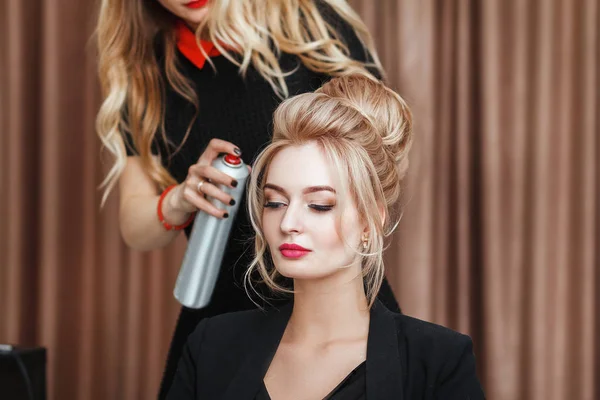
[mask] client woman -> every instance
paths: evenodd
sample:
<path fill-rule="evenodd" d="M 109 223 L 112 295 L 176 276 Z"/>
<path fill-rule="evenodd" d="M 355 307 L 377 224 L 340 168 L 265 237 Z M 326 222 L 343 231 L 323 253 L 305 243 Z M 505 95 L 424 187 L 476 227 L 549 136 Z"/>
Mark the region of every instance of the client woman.
<path fill-rule="evenodd" d="M 410 112 L 401 97 L 378 81 L 358 76 L 346 76 L 333 79 L 316 92 L 298 95 L 283 102 L 274 113 L 274 139 L 255 161 L 249 186 L 248 203 L 255 232 L 255 258 L 246 275 L 248 293 L 261 295 L 255 283 L 262 282 L 275 293 L 291 294 L 291 303 L 279 309 L 246 311 L 227 314 L 203 320 L 187 341 L 168 399 L 282 400 L 287 399 L 381 399 L 483 399 L 484 395 L 476 374 L 471 338 L 446 328 L 389 311 L 375 298 L 384 275 L 382 255 L 385 240 L 399 222 L 399 199 L 412 137 Z"/>

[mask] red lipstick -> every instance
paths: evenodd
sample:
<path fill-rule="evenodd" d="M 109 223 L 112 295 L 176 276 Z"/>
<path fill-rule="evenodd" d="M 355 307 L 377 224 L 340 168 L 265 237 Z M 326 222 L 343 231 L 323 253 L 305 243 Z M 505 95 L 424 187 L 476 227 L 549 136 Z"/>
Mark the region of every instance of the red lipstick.
<path fill-rule="evenodd" d="M 194 0 L 196 1 L 192 1 L 185 4 L 186 7 L 195 9 L 203 7 L 207 4 L 209 0 Z"/>
<path fill-rule="evenodd" d="M 289 258 L 296 258 L 294 259 L 300 258 L 304 256 L 311 251 L 296 244 L 283 243 L 279 248 L 280 251 L 284 257 Z"/>

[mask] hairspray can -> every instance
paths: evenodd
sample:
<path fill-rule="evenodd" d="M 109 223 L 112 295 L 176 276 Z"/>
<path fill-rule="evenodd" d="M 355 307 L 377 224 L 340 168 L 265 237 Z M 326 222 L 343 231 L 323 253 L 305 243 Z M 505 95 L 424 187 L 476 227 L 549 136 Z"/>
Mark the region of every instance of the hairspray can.
<path fill-rule="evenodd" d="M 197 309 L 202 308 L 208 305 L 212 296 L 220 269 L 225 249 L 233 222 L 239 208 L 245 188 L 245 183 L 249 174 L 247 166 L 239 157 L 230 154 L 216 158 L 212 165 L 217 169 L 225 173 L 238 181 L 237 188 L 232 188 L 219 184 L 220 189 L 231 195 L 236 202 L 234 206 L 229 206 L 229 218 L 220 219 L 201 211 L 197 213 L 182 264 L 176 282 L 174 293 L 175 298 L 185 307 Z M 222 206 L 221 202 L 213 198 L 206 198 L 218 207 Z"/>

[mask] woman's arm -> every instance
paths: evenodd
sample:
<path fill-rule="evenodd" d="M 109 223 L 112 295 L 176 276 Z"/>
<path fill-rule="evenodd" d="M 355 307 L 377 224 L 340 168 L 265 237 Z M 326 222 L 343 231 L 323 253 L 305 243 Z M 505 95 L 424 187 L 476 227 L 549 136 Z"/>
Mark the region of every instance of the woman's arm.
<path fill-rule="evenodd" d="M 119 222 L 122 237 L 129 247 L 139 250 L 152 250 L 166 245 L 174 239 L 178 231 L 166 230 L 158 218 L 157 209 L 160 195 L 156 186 L 151 178 L 145 171 L 139 156 L 129 156 L 124 170 L 119 180 L 120 202 Z M 165 221 L 172 225 L 180 225 L 186 221 L 194 211 L 199 210 L 219 218 L 228 217 L 227 210 L 215 207 L 204 195 L 217 199 L 225 205 L 232 205 L 232 197 L 219 188 L 220 184 L 232 187 L 237 184 L 234 179 L 213 167 L 212 162 L 222 153 L 241 154 L 238 148 L 232 143 L 217 139 L 212 139 L 206 149 L 199 158 L 198 162 L 190 167 L 185 181 L 178 185 L 166 194 L 162 204 L 162 211 Z M 198 185 L 201 180 L 205 182 L 202 186 L 202 192 L 197 191 Z"/>
<path fill-rule="evenodd" d="M 167 231 L 157 217 L 157 209 L 159 194 L 155 184 L 144 170 L 139 156 L 129 156 L 124 170 L 119 181 L 120 204 L 119 211 L 119 222 L 121 234 L 126 244 L 130 247 L 137 250 L 149 250 L 159 248 L 168 244 L 176 237 L 179 231 Z M 173 206 L 173 196 L 176 192 L 177 188 L 168 193 L 163 202 L 163 213 L 167 221 L 173 225 L 183 224 L 191 214 L 176 210 Z"/>
<path fill-rule="evenodd" d="M 338 14 L 332 7 L 322 0 L 316 2 L 324 19 L 336 31 L 340 38 L 348 48 L 351 59 L 365 63 L 373 63 L 374 61 L 372 56 L 369 51 L 361 41 L 357 35 L 353 27 Z M 383 78 L 379 69 L 373 66 L 370 66 L 366 68 L 374 77 L 380 80 Z"/>

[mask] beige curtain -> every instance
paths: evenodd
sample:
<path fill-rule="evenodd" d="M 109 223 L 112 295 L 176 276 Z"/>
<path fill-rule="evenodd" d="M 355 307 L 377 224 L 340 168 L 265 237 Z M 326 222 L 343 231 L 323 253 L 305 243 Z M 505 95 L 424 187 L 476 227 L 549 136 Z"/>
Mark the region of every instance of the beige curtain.
<path fill-rule="evenodd" d="M 421 1 L 353 2 L 374 32 L 392 84 L 409 99 L 415 109 L 417 137 L 405 217 L 388 256 L 388 267 L 404 311 L 470 333 L 474 340 L 480 375 L 491 399 L 600 399 L 598 384 L 599 327 L 598 320 L 599 251 L 599 122 L 600 23 L 598 1 L 543 0 Z"/>
<path fill-rule="evenodd" d="M 0 156 L 1 182 L 5 195 L 0 197 L 0 341 L 45 346 L 48 350 L 48 400 L 89 399 L 155 399 L 178 308 L 172 294 L 183 242 L 164 251 L 145 254 L 128 251 L 118 234 L 116 195 L 103 210 L 99 209 L 100 192 L 97 188 L 102 178 L 100 144 L 94 133 L 94 119 L 100 103 L 96 69 L 95 43 L 91 38 L 99 1 L 35 1 L 5 0 L 0 2 L 2 63 Z"/>
<path fill-rule="evenodd" d="M 600 194 L 599 141 L 600 9 L 597 0 L 351 0 L 373 33 L 391 84 L 412 104 L 416 121 L 416 136 L 403 220 L 387 256 L 389 275 L 404 312 L 469 333 L 474 339 L 480 375 L 489 399 L 594 399 L 600 397 L 600 352 L 599 273 Z M 92 128 L 100 100 L 96 76 L 94 44 L 91 38 L 98 1 L 0 1 L 0 243 L 0 341 L 47 347 L 49 400 L 155 398 L 178 308 L 171 293 L 185 243 L 182 239 L 166 250 L 143 254 L 127 250 L 118 234 L 116 196 L 100 211 L 97 186 L 103 176 L 102 153 Z"/>

